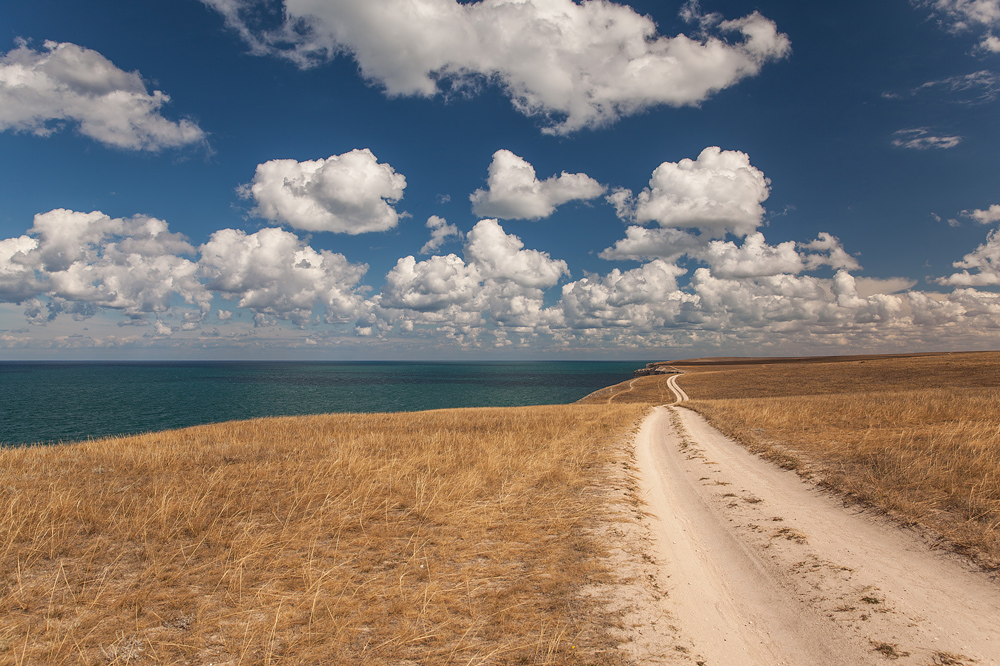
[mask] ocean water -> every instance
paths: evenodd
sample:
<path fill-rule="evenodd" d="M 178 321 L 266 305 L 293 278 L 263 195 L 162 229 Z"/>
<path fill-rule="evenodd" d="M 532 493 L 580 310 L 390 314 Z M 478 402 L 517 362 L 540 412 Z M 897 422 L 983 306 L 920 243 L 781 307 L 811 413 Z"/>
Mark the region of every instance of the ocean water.
<path fill-rule="evenodd" d="M 116 363 L 0 362 L 0 445 L 56 442 L 152 431 L 246 418 L 338 412 L 393 412 L 458 407 L 531 405 L 569 403 L 601 388 L 628 379 L 645 361 L 629 362 L 496 362 L 492 363 L 300 362 L 128 362 Z"/>

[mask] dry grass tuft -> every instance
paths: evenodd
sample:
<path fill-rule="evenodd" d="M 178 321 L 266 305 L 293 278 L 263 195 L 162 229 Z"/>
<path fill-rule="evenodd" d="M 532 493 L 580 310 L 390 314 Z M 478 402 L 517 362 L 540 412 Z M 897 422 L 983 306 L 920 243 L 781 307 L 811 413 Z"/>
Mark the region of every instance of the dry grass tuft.
<path fill-rule="evenodd" d="M 450 410 L 412 414 L 337 415 L 258 420 L 53 447 L 0 450 L 0 664 L 592 664 L 621 662 L 601 599 L 579 594 L 582 586 L 614 580 L 602 558 L 607 545 L 596 535 L 609 516 L 609 492 L 620 498 L 623 473 L 612 473 L 625 459 L 624 437 L 643 412 L 642 406 L 574 405 L 523 408 Z"/>

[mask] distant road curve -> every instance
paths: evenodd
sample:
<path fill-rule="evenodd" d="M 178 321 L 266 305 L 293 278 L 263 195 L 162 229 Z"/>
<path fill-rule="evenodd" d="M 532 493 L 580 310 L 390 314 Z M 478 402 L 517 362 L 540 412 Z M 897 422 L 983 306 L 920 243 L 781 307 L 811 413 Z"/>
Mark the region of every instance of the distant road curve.
<path fill-rule="evenodd" d="M 667 382 L 668 386 L 674 394 L 676 398 L 674 405 L 689 400 L 688 395 L 677 384 L 677 379 L 679 375 L 675 374 L 676 375 L 671 375 Z"/>

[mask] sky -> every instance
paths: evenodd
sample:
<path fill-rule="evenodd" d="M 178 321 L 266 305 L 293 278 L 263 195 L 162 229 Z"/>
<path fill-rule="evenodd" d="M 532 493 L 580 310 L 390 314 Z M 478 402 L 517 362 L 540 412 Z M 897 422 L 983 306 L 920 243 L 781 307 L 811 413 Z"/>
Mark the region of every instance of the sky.
<path fill-rule="evenodd" d="M 33 0 L 0 9 L 0 360 L 284 359 L 325 360 L 657 359 L 734 355 L 766 356 L 1000 348 L 1000 101 L 1000 0 L 899 0 L 810 3 L 788 0 L 612 1 L 604 0 L 144 0 Z"/>

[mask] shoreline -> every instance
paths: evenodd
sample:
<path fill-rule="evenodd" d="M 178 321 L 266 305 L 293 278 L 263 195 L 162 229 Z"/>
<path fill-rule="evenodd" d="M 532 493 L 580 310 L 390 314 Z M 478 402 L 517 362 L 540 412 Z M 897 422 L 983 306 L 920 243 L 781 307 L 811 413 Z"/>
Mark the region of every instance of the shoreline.
<path fill-rule="evenodd" d="M 424 411 L 437 408 L 547 404 L 567 404 L 631 375 L 635 362 L 557 362 L 537 363 L 414 363 L 402 366 L 394 363 L 297 363 L 157 365 L 57 364 L 43 367 L 29 364 L 26 371 L 0 373 L 5 392 L 4 417 L 0 422 L 0 440 L 3 446 L 43 445 L 143 433 L 252 418 L 335 413 L 390 413 Z"/>

